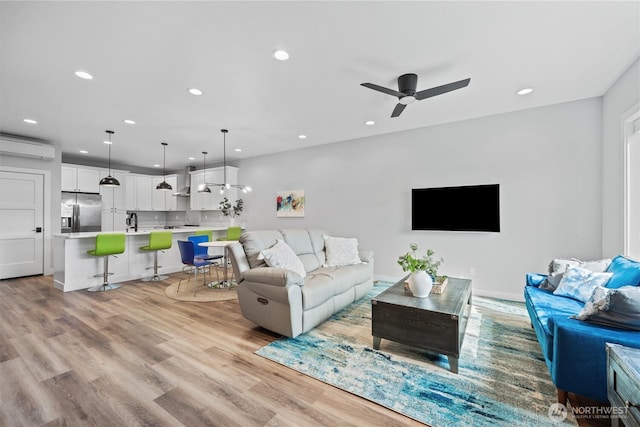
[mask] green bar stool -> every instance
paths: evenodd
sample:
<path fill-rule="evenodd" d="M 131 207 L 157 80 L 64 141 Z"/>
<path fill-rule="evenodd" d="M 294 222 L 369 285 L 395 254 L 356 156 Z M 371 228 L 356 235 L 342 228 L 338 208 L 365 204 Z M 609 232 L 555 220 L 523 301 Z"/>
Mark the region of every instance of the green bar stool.
<path fill-rule="evenodd" d="M 213 231 L 211 230 L 196 230 L 194 233 L 194 235 L 205 235 L 208 237 L 208 241 L 213 241 Z"/>
<path fill-rule="evenodd" d="M 97 277 L 103 276 L 103 284 L 94 287 L 88 288 L 88 291 L 93 292 L 98 292 L 116 289 L 121 287 L 121 284 L 108 283 L 108 261 L 109 255 L 114 255 L 124 253 L 125 249 L 125 233 L 101 233 L 96 236 L 96 248 L 92 250 L 87 251 L 87 254 L 94 256 L 100 256 L 104 257 L 104 271 L 102 275 L 95 276 Z"/>
<path fill-rule="evenodd" d="M 158 265 L 158 251 L 172 248 L 172 233 L 168 231 L 159 231 L 157 232 L 151 232 L 149 236 L 149 245 L 140 247 L 139 249 L 145 251 L 154 251 L 154 266 L 146 268 L 149 269 L 153 268 L 154 272 L 153 276 L 145 277 L 141 279 L 144 281 L 159 281 L 167 279 L 169 275 L 158 275 Z"/>
<path fill-rule="evenodd" d="M 219 238 L 216 240 L 221 241 L 238 241 L 242 233 L 242 228 L 239 226 L 232 226 L 227 228 L 227 233 L 226 237 Z"/>

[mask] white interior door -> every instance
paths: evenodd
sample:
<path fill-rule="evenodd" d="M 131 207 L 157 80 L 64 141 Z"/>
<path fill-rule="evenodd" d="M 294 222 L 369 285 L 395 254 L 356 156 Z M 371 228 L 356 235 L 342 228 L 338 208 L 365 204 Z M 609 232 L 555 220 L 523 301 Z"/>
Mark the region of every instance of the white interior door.
<path fill-rule="evenodd" d="M 625 194 L 625 254 L 630 257 L 636 260 L 640 260 L 640 117 L 633 121 L 626 131 L 626 178 L 625 185 L 626 189 Z"/>
<path fill-rule="evenodd" d="M 44 176 L 39 174 L 0 171 L 0 226 L 0 279 L 42 274 L 44 270 L 44 241 L 43 237 L 44 197 Z"/>

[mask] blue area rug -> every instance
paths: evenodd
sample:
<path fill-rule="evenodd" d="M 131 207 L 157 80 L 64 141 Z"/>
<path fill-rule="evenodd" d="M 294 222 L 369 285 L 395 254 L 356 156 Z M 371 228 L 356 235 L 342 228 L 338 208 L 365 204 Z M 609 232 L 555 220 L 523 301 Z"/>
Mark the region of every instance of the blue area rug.
<path fill-rule="evenodd" d="M 439 427 L 459 425 L 472 426 L 524 426 L 557 425 L 548 416 L 549 406 L 556 401 L 556 391 L 551 381 L 523 303 L 504 301 L 475 296 L 459 362 L 459 374 L 450 373 L 447 358 L 383 339 L 379 351 L 372 348 L 370 299 L 392 284 L 379 281 L 367 296 L 338 313 L 316 328 L 294 339 L 282 338 L 256 351 L 259 355 L 429 425 Z M 568 424 L 575 424 L 575 420 L 564 420 Z"/>

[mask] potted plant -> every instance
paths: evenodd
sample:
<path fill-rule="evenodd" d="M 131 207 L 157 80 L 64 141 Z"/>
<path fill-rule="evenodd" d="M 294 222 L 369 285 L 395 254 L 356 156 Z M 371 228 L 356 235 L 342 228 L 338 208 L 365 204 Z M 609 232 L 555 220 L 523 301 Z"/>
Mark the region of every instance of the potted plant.
<path fill-rule="evenodd" d="M 442 263 L 443 259 L 436 260 L 432 257 L 435 253 L 432 249 L 428 249 L 424 257 L 418 258 L 416 254 L 419 246 L 415 243 L 411 243 L 410 246 L 411 251 L 404 254 L 399 257 L 397 262 L 405 272 L 411 272 L 408 281 L 410 289 L 414 296 L 421 298 L 428 297 L 433 286 L 433 282 L 437 279 L 437 275 L 438 269 Z"/>
<path fill-rule="evenodd" d="M 219 204 L 222 212 L 224 216 L 229 216 L 233 224 L 236 216 L 239 216 L 243 210 L 243 200 L 238 198 L 235 202 L 235 206 L 231 204 L 226 196 L 221 200 Z"/>

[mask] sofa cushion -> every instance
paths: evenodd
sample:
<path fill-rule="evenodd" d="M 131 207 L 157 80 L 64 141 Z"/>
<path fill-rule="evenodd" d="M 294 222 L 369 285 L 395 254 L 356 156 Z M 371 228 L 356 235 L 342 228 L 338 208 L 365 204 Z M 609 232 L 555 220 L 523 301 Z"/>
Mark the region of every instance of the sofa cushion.
<path fill-rule="evenodd" d="M 615 289 L 611 289 L 603 287 L 596 288 L 580 313 L 571 317 L 581 320 L 587 320 L 591 322 L 617 328 L 636 330 L 640 330 L 640 287 L 636 286 L 625 286 Z"/>
<path fill-rule="evenodd" d="M 335 293 L 335 282 L 333 278 L 323 273 L 318 269 L 311 273 L 305 278 L 303 287 L 302 288 L 302 302 L 304 311 L 311 309 L 325 303 L 333 297 Z"/>
<path fill-rule="evenodd" d="M 552 319 L 556 317 L 566 318 L 580 312 L 584 304 L 574 299 L 554 295 L 552 292 L 529 286 L 525 287 L 525 297 L 527 301 L 527 305 L 533 325 L 536 330 L 543 354 L 548 361 L 553 360 L 553 324 Z"/>
<path fill-rule="evenodd" d="M 278 239 L 272 247 L 261 251 L 257 258 L 258 260 L 263 259 L 271 267 L 286 269 L 293 271 L 303 278 L 306 277 L 306 272 L 302 263 L 298 257 L 288 245 L 282 240 Z"/>
<path fill-rule="evenodd" d="M 557 288 L 553 293 L 558 296 L 564 296 L 575 299 L 582 302 L 586 302 L 590 297 L 596 287 L 606 285 L 613 273 L 596 273 L 580 267 L 571 266 L 567 268 Z"/>
<path fill-rule="evenodd" d="M 322 230 L 304 229 L 283 229 L 281 231 L 285 241 L 299 257 L 303 264 L 306 272 L 310 272 L 315 270 L 321 266 L 324 262 L 325 258 L 323 234 Z"/>
<path fill-rule="evenodd" d="M 636 286 L 640 285 L 640 262 L 632 260 L 623 256 L 617 256 L 612 261 L 607 270 L 607 272 L 613 273 L 613 275 L 606 286 L 608 288 L 614 289 L 629 285 L 632 286 Z"/>
<path fill-rule="evenodd" d="M 362 262 L 359 256 L 358 246 L 358 242 L 356 238 L 347 238 L 327 236 L 325 234 L 324 238 L 325 242 L 326 260 L 325 266 L 329 267 L 336 266 L 345 266 L 359 264 Z"/>
<path fill-rule="evenodd" d="M 248 261 L 251 268 L 262 267 L 267 265 L 263 259 L 258 259 L 258 256 L 261 251 L 271 247 L 276 243 L 277 239 L 283 239 L 283 235 L 279 231 L 271 230 L 267 230 L 265 231 L 254 231 L 244 232 L 241 236 L 239 240 L 242 245 Z"/>
<path fill-rule="evenodd" d="M 323 267 L 317 270 L 318 273 L 331 277 L 334 281 L 334 289 L 335 295 L 340 294 L 357 285 L 367 281 L 371 278 L 371 269 L 367 264 L 361 263 L 356 265 L 336 267 Z"/>

